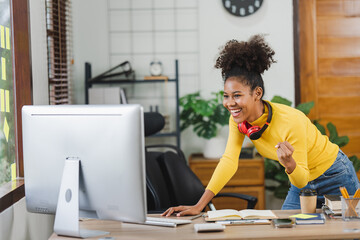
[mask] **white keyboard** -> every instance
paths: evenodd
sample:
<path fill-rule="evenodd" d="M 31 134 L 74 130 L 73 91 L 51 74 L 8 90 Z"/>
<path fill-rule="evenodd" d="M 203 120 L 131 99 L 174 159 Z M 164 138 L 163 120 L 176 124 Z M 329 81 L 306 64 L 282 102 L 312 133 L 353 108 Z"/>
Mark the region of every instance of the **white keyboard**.
<path fill-rule="evenodd" d="M 171 227 L 176 227 L 177 225 L 184 224 L 188 224 L 192 222 L 191 220 L 185 219 L 178 219 L 162 217 L 163 218 L 157 217 L 147 217 L 145 224 L 149 225 L 153 225 Z"/>

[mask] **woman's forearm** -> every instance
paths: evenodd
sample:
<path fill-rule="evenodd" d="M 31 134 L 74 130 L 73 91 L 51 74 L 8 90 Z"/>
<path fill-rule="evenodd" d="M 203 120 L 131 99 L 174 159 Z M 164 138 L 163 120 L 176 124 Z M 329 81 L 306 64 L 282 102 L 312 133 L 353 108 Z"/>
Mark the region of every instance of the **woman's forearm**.
<path fill-rule="evenodd" d="M 206 206 L 212 199 L 215 195 L 213 192 L 207 189 L 206 189 L 202 196 L 199 200 L 197 204 L 194 206 L 201 211 L 206 207 Z"/>

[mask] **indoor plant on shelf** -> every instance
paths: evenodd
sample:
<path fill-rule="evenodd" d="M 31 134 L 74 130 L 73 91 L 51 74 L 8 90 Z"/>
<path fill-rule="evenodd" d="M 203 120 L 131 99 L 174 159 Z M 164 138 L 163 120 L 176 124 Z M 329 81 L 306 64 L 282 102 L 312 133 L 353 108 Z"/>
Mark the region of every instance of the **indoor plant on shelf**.
<path fill-rule="evenodd" d="M 198 136 L 207 140 L 204 151 L 204 156 L 207 158 L 220 158 L 225 149 L 226 139 L 219 137 L 219 131 L 222 126 L 228 125 L 230 114 L 227 109 L 222 106 L 223 91 L 218 92 L 212 92 L 213 97 L 209 99 L 205 99 L 201 97 L 199 92 L 188 94 L 180 98 L 180 105 L 182 108 L 180 115 L 181 124 L 180 129 L 182 131 L 192 126 L 194 131 Z"/>

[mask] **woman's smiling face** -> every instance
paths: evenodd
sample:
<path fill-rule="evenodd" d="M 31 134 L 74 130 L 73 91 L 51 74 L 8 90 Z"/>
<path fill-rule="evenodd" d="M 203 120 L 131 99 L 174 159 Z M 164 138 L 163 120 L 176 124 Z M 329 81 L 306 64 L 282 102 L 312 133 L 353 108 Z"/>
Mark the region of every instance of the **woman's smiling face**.
<path fill-rule="evenodd" d="M 244 85 L 238 77 L 229 77 L 225 82 L 224 87 L 224 91 L 223 106 L 228 109 L 234 120 L 238 124 L 244 121 L 253 122 L 259 117 L 256 109 L 258 105 L 258 100 L 260 100 L 258 90 L 260 89 L 251 90 L 250 86 Z M 260 93 L 262 95 L 262 89 Z"/>

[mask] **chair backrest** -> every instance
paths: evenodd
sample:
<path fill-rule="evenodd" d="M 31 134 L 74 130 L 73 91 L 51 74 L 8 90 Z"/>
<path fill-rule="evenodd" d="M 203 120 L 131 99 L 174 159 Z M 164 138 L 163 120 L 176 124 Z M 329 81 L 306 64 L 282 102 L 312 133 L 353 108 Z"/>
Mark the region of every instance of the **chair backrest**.
<path fill-rule="evenodd" d="M 168 179 L 174 194 L 177 205 L 192 205 L 196 204 L 201 197 L 205 190 L 205 189 L 198 177 L 194 174 L 187 164 L 185 159 L 181 159 L 178 155 L 173 152 L 168 151 L 163 154 L 162 163 L 164 167 L 167 180 Z"/>
<path fill-rule="evenodd" d="M 155 145 L 146 147 L 146 165 L 148 209 L 149 212 L 160 212 L 165 210 L 170 207 L 180 205 L 191 205 L 196 204 L 204 192 L 204 188 L 201 182 L 188 166 L 181 150 L 174 146 L 170 145 Z M 172 151 L 154 151 L 149 149 L 158 149 L 159 147 L 167 150 L 171 147 Z"/>
<path fill-rule="evenodd" d="M 160 165 L 160 159 L 163 153 L 161 152 L 150 152 L 146 151 L 146 177 L 147 193 L 147 197 L 148 211 L 160 211 L 166 209 L 171 206 L 174 202 L 174 198 L 169 191 L 169 186 L 167 186 L 167 180 L 164 175 Z"/>

